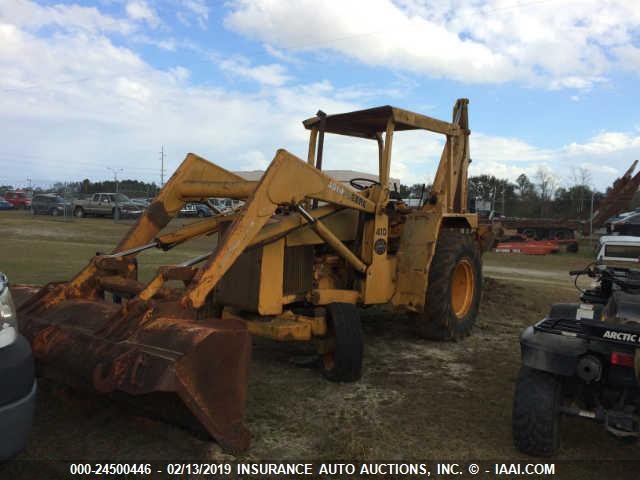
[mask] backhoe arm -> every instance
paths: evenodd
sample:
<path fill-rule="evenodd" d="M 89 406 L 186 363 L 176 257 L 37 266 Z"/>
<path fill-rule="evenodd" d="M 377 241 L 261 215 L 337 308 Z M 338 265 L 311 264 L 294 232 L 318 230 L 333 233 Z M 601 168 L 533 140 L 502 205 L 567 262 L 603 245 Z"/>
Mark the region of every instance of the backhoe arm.
<path fill-rule="evenodd" d="M 427 211 L 439 210 L 445 213 L 464 213 L 467 208 L 467 170 L 470 162 L 469 151 L 469 139 L 467 99 L 459 99 L 454 106 L 452 124 L 460 128 L 463 134 L 453 135 L 447 134 L 447 140 L 443 150 L 436 175 L 433 183 L 429 200 L 425 204 L 423 209 Z"/>

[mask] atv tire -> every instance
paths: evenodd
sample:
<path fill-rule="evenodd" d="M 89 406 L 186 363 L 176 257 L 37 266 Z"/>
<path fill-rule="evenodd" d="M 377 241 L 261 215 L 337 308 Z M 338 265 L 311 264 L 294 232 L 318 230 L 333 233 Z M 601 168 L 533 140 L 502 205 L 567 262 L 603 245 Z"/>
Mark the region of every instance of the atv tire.
<path fill-rule="evenodd" d="M 332 303 L 327 306 L 327 336 L 336 343 L 330 351 L 322 355 L 321 362 L 323 374 L 328 380 L 336 382 L 354 382 L 360 380 L 362 373 L 363 345 L 363 338 L 361 322 L 358 310 L 354 305 L 346 303 Z"/>
<path fill-rule="evenodd" d="M 476 319 L 482 290 L 482 263 L 480 249 L 472 236 L 456 230 L 445 230 L 440 234 L 429 272 L 429 281 L 425 301 L 424 312 L 412 315 L 415 320 L 415 327 L 418 335 L 424 338 L 438 340 L 457 340 L 469 335 Z"/>
<path fill-rule="evenodd" d="M 532 369 L 527 367 L 521 367 L 515 390 L 512 414 L 512 434 L 515 447 L 523 453 L 536 456 L 551 456 L 559 449 L 560 408 L 562 400 L 562 384 L 557 377 L 549 373 Z"/>

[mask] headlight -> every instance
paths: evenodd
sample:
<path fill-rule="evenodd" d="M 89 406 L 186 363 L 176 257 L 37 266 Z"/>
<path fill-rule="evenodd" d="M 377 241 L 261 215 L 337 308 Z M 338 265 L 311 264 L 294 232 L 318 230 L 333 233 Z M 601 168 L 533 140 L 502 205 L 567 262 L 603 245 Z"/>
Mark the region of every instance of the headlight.
<path fill-rule="evenodd" d="M 9 288 L 7 277 L 2 273 L 0 273 L 0 348 L 10 345 L 17 339 L 17 321 L 15 308 Z"/>

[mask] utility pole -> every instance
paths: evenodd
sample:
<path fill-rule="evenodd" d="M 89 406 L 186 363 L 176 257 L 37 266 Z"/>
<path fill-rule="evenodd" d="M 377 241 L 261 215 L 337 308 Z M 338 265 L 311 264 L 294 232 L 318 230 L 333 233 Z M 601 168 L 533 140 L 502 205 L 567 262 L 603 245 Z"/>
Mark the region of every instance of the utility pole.
<path fill-rule="evenodd" d="M 161 149 L 160 155 L 161 163 L 161 168 L 160 172 L 161 180 L 161 188 L 164 184 L 164 147 L 162 144 Z"/>
<path fill-rule="evenodd" d="M 118 179 L 117 177 L 118 173 L 124 172 L 122 168 L 107 167 L 108 170 L 112 171 L 113 175 L 114 175 L 115 189 L 116 193 L 118 193 Z"/>
<path fill-rule="evenodd" d="M 28 190 L 31 190 L 32 184 L 32 180 L 29 176 L 27 179 L 28 185 Z"/>
<path fill-rule="evenodd" d="M 589 236 L 590 246 L 593 246 L 593 226 L 594 206 L 594 202 L 595 190 L 593 190 L 591 195 L 590 216 L 590 234 Z"/>
<path fill-rule="evenodd" d="M 113 172 L 115 185 L 115 193 L 118 193 L 118 181 L 117 176 L 119 172 L 123 172 L 123 168 L 107 167 L 107 169 Z M 120 208 L 117 202 L 117 200 L 115 200 L 114 209 L 114 214 L 113 216 L 114 222 L 118 222 L 120 218 Z"/>

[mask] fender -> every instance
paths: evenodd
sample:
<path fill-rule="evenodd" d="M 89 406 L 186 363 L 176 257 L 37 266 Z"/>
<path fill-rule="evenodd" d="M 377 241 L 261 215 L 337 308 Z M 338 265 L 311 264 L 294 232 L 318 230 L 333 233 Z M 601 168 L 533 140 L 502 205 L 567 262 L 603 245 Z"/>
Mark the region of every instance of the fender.
<path fill-rule="evenodd" d="M 587 343 L 584 339 L 553 334 L 534 330 L 533 326 L 529 326 L 522 334 L 520 339 L 522 362 L 524 366 L 562 376 L 570 376 L 575 375 L 578 358 L 587 352 Z"/>

